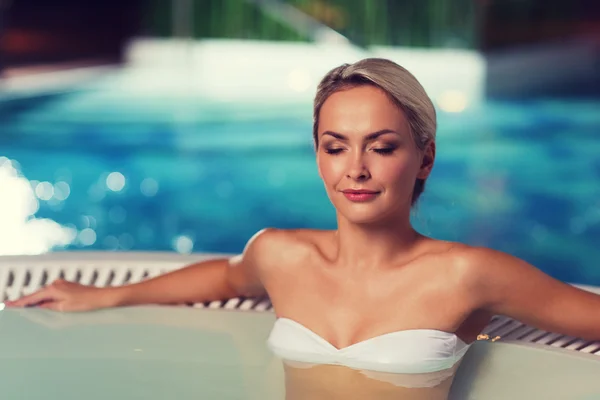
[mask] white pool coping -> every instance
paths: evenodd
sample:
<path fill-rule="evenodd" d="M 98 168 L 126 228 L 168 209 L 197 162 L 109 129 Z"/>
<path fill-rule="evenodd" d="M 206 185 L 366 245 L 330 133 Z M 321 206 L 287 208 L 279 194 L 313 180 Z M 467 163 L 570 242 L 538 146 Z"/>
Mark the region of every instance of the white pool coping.
<path fill-rule="evenodd" d="M 214 258 L 232 256 L 226 253 L 205 253 L 181 254 L 170 252 L 99 252 L 75 251 L 22 256 L 0 256 L 0 300 L 13 299 L 32 292 L 61 276 L 65 279 L 99 287 L 120 285 L 135 282 L 180 268 L 191 263 Z M 591 341 L 537 329 L 505 316 L 495 316 L 482 333 L 491 341 L 507 342 L 573 351 L 600 356 L 600 341 Z M 222 301 L 215 301 L 192 305 L 198 308 L 225 309 L 243 311 L 273 312 L 272 306 L 268 298 L 235 298 Z M 600 287 L 579 284 L 574 286 L 592 292 L 600 294 Z"/>

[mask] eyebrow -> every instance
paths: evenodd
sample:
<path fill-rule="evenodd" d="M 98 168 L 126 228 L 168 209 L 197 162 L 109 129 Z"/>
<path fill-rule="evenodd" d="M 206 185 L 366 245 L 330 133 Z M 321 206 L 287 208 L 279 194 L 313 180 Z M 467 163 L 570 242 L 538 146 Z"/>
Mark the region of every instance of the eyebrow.
<path fill-rule="evenodd" d="M 392 133 L 399 135 L 398 132 L 395 131 L 391 129 L 383 129 L 369 134 L 365 137 L 365 141 L 372 141 L 385 134 Z M 349 141 L 348 137 L 336 132 L 330 131 L 326 131 L 322 133 L 322 136 L 328 135 L 340 140 L 345 141 Z"/>

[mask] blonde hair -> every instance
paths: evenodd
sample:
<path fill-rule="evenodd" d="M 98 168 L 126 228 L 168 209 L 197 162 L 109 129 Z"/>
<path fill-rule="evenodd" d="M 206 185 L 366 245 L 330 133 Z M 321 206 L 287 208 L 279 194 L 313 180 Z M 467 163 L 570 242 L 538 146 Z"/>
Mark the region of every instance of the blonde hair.
<path fill-rule="evenodd" d="M 321 108 L 325 102 L 333 93 L 359 86 L 368 85 L 377 87 L 387 94 L 392 102 L 402 110 L 408 121 L 413 139 L 418 149 L 424 151 L 429 142 L 435 141 L 436 133 L 436 114 L 434 106 L 421 84 L 417 80 L 408 70 L 389 60 L 378 58 L 367 58 L 352 64 L 344 64 L 329 71 L 321 81 L 318 86 L 314 102 L 313 117 L 313 136 L 315 148 L 318 148 L 318 134 L 319 116 Z M 421 194 L 424 190 L 425 180 L 417 179 L 413 192 L 412 204 L 415 204 Z"/>

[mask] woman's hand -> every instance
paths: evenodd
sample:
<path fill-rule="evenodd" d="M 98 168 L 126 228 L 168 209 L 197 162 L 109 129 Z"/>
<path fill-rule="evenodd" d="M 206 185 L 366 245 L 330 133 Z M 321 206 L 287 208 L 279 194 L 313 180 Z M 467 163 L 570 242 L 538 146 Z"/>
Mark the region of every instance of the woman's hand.
<path fill-rule="evenodd" d="M 5 301 L 5 307 L 37 307 L 64 312 L 87 311 L 114 306 L 118 305 L 114 293 L 113 288 L 99 288 L 91 286 L 87 286 L 59 279 L 55 281 L 51 284 L 29 295 L 13 301 Z"/>
<path fill-rule="evenodd" d="M 236 256 L 207 259 L 141 282 L 121 286 L 101 288 L 83 285 L 63 280 L 58 280 L 34 293 L 14 301 L 5 301 L 5 307 L 36 307 L 58 311 L 88 311 L 102 308 L 148 304 L 185 304 L 227 299 L 242 296 L 251 297 L 265 295 L 266 291 L 262 284 L 258 267 L 273 250 L 281 247 L 281 239 L 276 240 L 271 238 L 279 238 L 282 234 L 272 230 L 261 230 L 251 238 L 242 255 Z"/>

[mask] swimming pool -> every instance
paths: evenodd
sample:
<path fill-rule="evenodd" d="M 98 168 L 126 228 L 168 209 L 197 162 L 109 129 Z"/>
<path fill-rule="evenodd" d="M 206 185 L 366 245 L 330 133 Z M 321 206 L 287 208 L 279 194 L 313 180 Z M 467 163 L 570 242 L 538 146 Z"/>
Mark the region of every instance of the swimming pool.
<path fill-rule="evenodd" d="M 35 218 L 48 218 L 77 233 L 72 243 L 56 249 L 201 251 L 238 252 L 253 233 L 266 226 L 285 228 L 334 228 L 335 215 L 317 175 L 311 141 L 311 106 L 307 103 L 208 103 L 200 99 L 132 99 L 104 88 L 101 81 L 71 92 L 47 94 L 2 101 L 4 120 L 0 130 L 0 163 L 17 171 L 30 182 L 39 203 Z M 425 194 L 413 217 L 416 225 L 427 235 L 501 249 L 523 258 L 556 277 L 570 282 L 600 285 L 599 243 L 600 237 L 600 154 L 598 101 L 541 100 L 533 102 L 489 102 L 458 113 L 439 113 L 437 162 Z M 6 213 L 13 192 L 5 184 L 0 193 Z M 5 227 L 0 236 L 10 237 L 12 231 Z"/>

